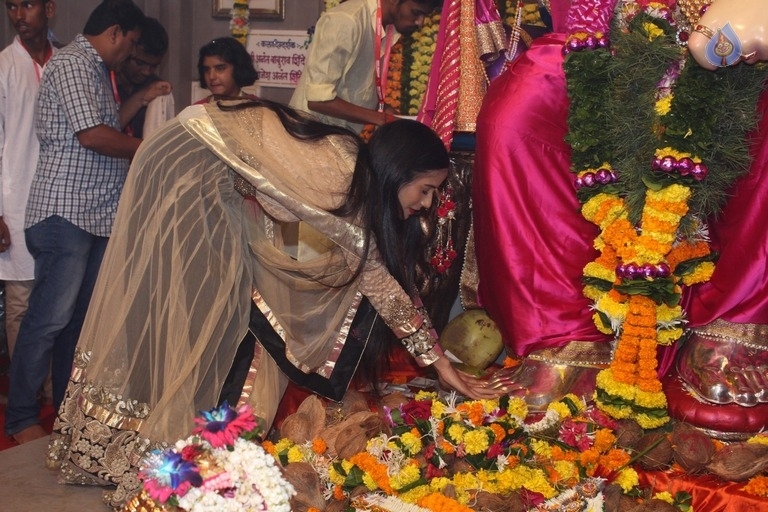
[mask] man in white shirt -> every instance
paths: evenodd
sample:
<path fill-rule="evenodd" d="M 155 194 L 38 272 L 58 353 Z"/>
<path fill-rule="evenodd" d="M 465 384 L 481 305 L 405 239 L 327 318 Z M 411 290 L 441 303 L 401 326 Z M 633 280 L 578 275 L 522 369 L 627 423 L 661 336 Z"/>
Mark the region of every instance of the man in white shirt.
<path fill-rule="evenodd" d="M 292 107 L 316 114 L 323 122 L 343 126 L 359 133 L 364 124 L 382 125 L 395 117 L 385 112 L 383 106 L 384 83 L 386 83 L 389 51 L 398 34 L 409 35 L 422 27 L 425 17 L 439 4 L 438 0 L 347 0 L 334 8 L 322 14 L 316 25 L 305 66 L 290 103 Z"/>
<path fill-rule="evenodd" d="M 44 66 L 55 50 L 48 38 L 48 22 L 55 15 L 56 5 L 54 0 L 5 0 L 7 15 L 17 34 L 12 43 L 0 53 L 0 279 L 5 280 L 6 308 L 6 328 L 9 356 L 12 352 L 22 318 L 27 308 L 28 300 L 34 281 L 34 261 L 27 248 L 24 235 L 25 212 L 30 186 L 38 160 L 39 146 L 34 123 L 35 100 Z"/>

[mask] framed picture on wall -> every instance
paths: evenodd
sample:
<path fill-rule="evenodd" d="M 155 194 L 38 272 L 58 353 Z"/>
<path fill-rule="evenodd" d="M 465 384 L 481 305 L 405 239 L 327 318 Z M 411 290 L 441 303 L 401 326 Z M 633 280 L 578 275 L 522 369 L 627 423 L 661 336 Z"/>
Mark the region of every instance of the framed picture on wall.
<path fill-rule="evenodd" d="M 251 19 L 284 20 L 284 0 L 249 0 L 250 16 Z M 234 0 L 212 0 L 212 11 L 214 17 L 218 17 L 227 18 L 231 16 L 231 10 L 234 4 Z"/>

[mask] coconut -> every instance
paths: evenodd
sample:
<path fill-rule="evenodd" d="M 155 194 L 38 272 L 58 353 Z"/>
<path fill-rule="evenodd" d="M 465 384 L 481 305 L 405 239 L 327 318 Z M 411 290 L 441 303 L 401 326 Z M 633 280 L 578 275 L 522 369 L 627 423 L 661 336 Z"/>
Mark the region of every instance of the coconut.
<path fill-rule="evenodd" d="M 290 502 L 292 511 L 302 512 L 314 508 L 320 510 L 325 510 L 326 503 L 322 493 L 320 480 L 318 475 L 311 464 L 303 462 L 290 463 L 284 468 L 283 473 L 285 477 L 293 486 L 297 494 L 291 498 Z"/>
<path fill-rule="evenodd" d="M 454 485 L 452 484 L 447 484 L 441 491 L 443 495 L 451 499 L 457 499 L 457 493 Z"/>
<path fill-rule="evenodd" d="M 485 491 L 481 491 L 476 494 L 473 506 L 473 510 L 480 512 L 523 512 L 528 510 L 528 506 L 525 505 L 519 493 L 514 493 L 508 496 L 503 496 Z"/>
<path fill-rule="evenodd" d="M 316 395 L 310 395 L 302 402 L 294 413 L 285 418 L 280 427 L 280 436 L 289 439 L 296 444 L 301 444 L 315 439 L 319 436 L 325 425 L 325 408 L 321 400 Z"/>
<path fill-rule="evenodd" d="M 365 432 L 361 426 L 356 424 L 347 425 L 339 431 L 334 447 L 336 452 L 340 458 L 345 459 L 349 458 L 356 454 L 365 450 L 368 439 Z"/>
<path fill-rule="evenodd" d="M 395 409 L 405 404 L 410 400 L 405 394 L 400 391 L 396 391 L 382 397 L 380 400 L 380 404 L 381 408 L 386 407 L 391 410 Z"/>
<path fill-rule="evenodd" d="M 449 466 L 450 474 L 468 473 L 472 473 L 476 472 L 476 468 L 466 460 L 462 458 L 455 458 Z"/>
<path fill-rule="evenodd" d="M 325 508 L 325 512 L 348 512 L 350 509 L 350 499 L 336 500 L 334 499 L 329 502 Z"/>
<path fill-rule="evenodd" d="M 297 413 L 302 413 L 306 415 L 310 426 L 309 437 L 310 441 L 316 439 L 324 428 L 326 419 L 325 407 L 321 399 L 315 395 L 310 395 L 303 401 L 297 409 Z"/>
<path fill-rule="evenodd" d="M 280 428 L 281 437 L 287 438 L 296 444 L 302 444 L 312 439 L 311 435 L 312 427 L 309 417 L 303 413 L 296 412 L 285 418 Z"/>
<path fill-rule="evenodd" d="M 742 442 L 728 445 L 715 453 L 707 469 L 724 480 L 735 481 L 744 481 L 758 474 L 768 467 L 768 445 Z"/>
<path fill-rule="evenodd" d="M 615 512 L 621 510 L 622 502 L 626 496 L 623 493 L 623 489 L 618 485 L 613 483 L 607 485 L 603 490 L 603 497 L 604 501 L 603 508 L 605 512 Z M 637 504 L 630 498 L 632 507 L 633 507 Z"/>
<path fill-rule="evenodd" d="M 643 435 L 643 429 L 634 419 L 622 419 L 618 421 L 618 425 L 614 432 L 616 437 L 616 445 L 618 448 L 629 449 L 634 449 L 637 443 Z"/>
<path fill-rule="evenodd" d="M 465 364 L 476 369 L 486 369 L 498 358 L 504 346 L 500 332 L 495 322 L 481 309 L 471 309 L 459 315 L 450 321 L 441 334 L 440 343 L 442 348 L 449 351 L 457 357 Z"/>
<path fill-rule="evenodd" d="M 354 499 L 363 496 L 367 495 L 370 491 L 365 485 L 358 485 L 353 489 L 351 490 L 349 495 L 350 499 Z"/>
<path fill-rule="evenodd" d="M 607 484 L 603 490 L 603 512 L 624 512 L 632 509 L 640 504 L 640 500 L 624 494 L 624 490 L 617 484 Z"/>
<path fill-rule="evenodd" d="M 635 449 L 641 455 L 638 460 L 638 464 L 644 469 L 650 470 L 654 470 L 666 468 L 670 466 L 672 461 L 672 451 L 671 444 L 664 432 L 652 432 L 644 435 L 637 443 Z"/>
<path fill-rule="evenodd" d="M 349 429 L 351 425 L 357 429 L 352 429 L 354 434 L 359 434 L 361 431 L 363 436 L 373 437 L 377 427 L 382 425 L 382 421 L 377 414 L 371 411 L 362 411 L 354 413 L 340 423 L 326 427 L 319 435 L 326 443 L 328 450 L 328 456 L 333 457 L 339 455 L 336 450 L 337 440 L 340 434 L 342 439 L 338 444 L 342 446 L 345 434 L 341 434 L 346 430 L 350 433 Z"/>
<path fill-rule="evenodd" d="M 715 452 L 715 447 L 708 436 L 701 431 L 686 423 L 678 423 L 673 430 L 670 439 L 672 446 L 674 460 L 684 469 L 689 473 L 695 474 L 704 470 L 711 460 Z"/>
<path fill-rule="evenodd" d="M 357 412 L 366 411 L 370 411 L 370 408 L 364 395 L 360 392 L 350 388 L 345 394 L 341 403 L 339 404 L 330 404 L 326 411 L 329 423 L 337 419 L 344 419 Z"/>
<path fill-rule="evenodd" d="M 371 411 L 362 411 L 353 414 L 347 419 L 336 425 L 326 428 L 320 435 L 328 447 L 329 456 L 338 456 L 342 458 L 347 458 L 365 449 L 368 440 L 388 430 L 382 419 L 375 413 Z"/>

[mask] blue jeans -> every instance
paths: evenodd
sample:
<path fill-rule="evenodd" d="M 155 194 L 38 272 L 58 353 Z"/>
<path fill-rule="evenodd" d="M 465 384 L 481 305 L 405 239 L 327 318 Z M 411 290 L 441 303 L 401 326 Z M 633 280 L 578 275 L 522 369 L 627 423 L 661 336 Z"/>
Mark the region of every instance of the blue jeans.
<path fill-rule="evenodd" d="M 10 383 L 4 430 L 7 436 L 39 423 L 40 406 L 36 397 L 45 380 L 51 363 L 54 406 L 57 410 L 63 399 L 72 367 L 74 352 L 106 246 L 109 238 L 92 235 L 63 218 L 54 215 L 25 230 L 26 243 L 35 261 L 35 284 L 30 297 L 28 309 L 21 324 L 10 367 Z"/>

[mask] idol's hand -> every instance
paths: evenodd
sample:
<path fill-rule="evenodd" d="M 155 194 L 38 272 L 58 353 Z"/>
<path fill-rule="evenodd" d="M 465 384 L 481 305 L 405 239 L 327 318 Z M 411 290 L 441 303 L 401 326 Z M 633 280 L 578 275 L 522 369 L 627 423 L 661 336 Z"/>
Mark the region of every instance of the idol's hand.
<path fill-rule="evenodd" d="M 710 5 L 694 26 L 688 41 L 688 50 L 698 63 L 706 69 L 714 70 L 721 66 L 744 62 L 751 64 L 768 60 L 768 13 L 764 0 L 718 0 Z"/>
<path fill-rule="evenodd" d="M 438 374 L 439 380 L 442 386 L 455 391 L 472 399 L 491 399 L 499 397 L 504 393 L 503 389 L 487 387 L 486 382 L 470 375 L 459 371 L 455 369 L 446 357 L 440 357 L 433 365 Z"/>

